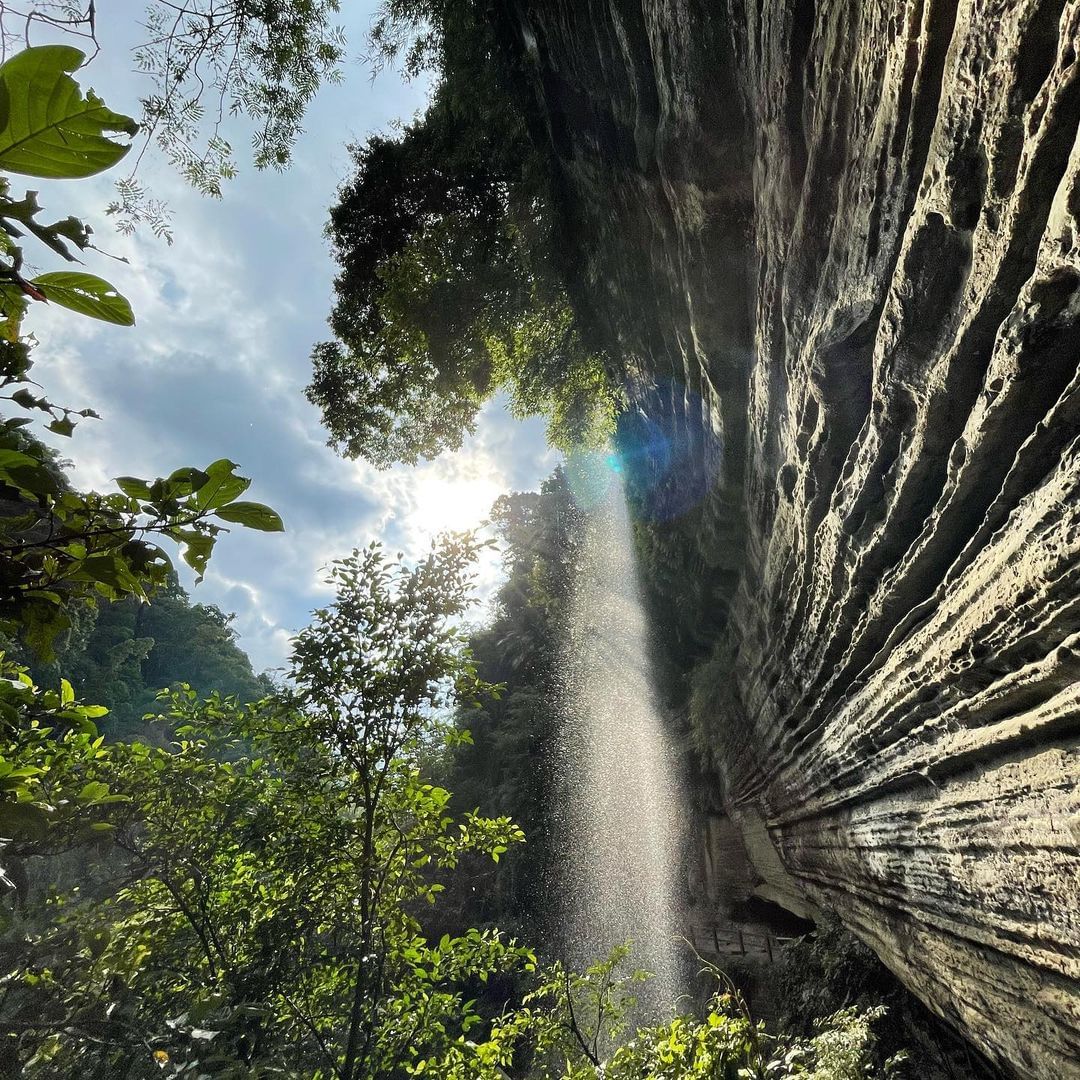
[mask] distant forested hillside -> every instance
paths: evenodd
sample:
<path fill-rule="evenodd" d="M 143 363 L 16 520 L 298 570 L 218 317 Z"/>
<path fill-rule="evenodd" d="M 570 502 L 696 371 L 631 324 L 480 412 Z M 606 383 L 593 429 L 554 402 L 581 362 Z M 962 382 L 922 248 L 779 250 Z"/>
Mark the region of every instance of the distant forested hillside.
<path fill-rule="evenodd" d="M 31 661 L 29 667 L 41 685 L 56 684 L 62 671 L 80 699 L 101 704 L 111 711 L 98 724 L 108 738 L 130 737 L 137 732 L 142 738 L 153 738 L 141 719 L 147 712 L 157 711 L 156 697 L 159 690 L 182 682 L 191 685 L 201 697 L 215 691 L 248 702 L 259 700 L 274 688 L 266 674 L 256 675 L 232 628 L 232 616 L 214 605 L 193 603 L 183 588 L 174 579 L 166 589 L 144 603 L 132 598 L 76 612 L 73 627 L 58 648 L 55 662 L 45 665 Z"/>

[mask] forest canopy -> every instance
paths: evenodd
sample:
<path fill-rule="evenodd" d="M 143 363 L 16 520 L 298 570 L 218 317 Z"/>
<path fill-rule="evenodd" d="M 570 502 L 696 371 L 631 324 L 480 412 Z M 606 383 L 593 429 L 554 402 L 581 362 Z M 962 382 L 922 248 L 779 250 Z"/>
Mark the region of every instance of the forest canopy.
<path fill-rule="evenodd" d="M 364 457 L 379 465 L 417 461 L 460 446 L 484 402 L 503 389 L 516 416 L 543 415 L 548 419 L 551 442 L 561 447 L 598 440 L 611 432 L 618 395 L 606 376 L 603 356 L 586 344 L 556 267 L 549 169 L 529 139 L 518 73 L 499 38 L 500 17 L 481 5 L 452 0 L 439 4 L 390 4 L 376 27 L 373 44 L 384 63 L 400 58 L 411 74 L 429 73 L 435 82 L 430 104 L 422 116 L 393 136 L 377 135 L 352 148 L 356 172 L 331 211 L 328 233 L 339 268 L 330 323 L 334 338 L 315 347 L 309 397 L 321 409 L 333 445 L 350 457 Z"/>

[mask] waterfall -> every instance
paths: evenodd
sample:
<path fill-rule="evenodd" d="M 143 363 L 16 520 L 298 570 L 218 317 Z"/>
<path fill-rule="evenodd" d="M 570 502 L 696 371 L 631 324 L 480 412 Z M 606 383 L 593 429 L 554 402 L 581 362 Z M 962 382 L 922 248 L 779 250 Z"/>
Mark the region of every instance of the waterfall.
<path fill-rule="evenodd" d="M 632 939 L 630 966 L 654 973 L 639 995 L 639 1021 L 670 1015 L 682 990 L 679 874 L 683 805 L 675 762 L 653 688 L 647 623 L 640 592 L 628 505 L 618 474 L 608 470 L 606 481 L 589 502 L 575 593 L 565 639 L 563 724 L 555 762 L 562 795 L 556 826 L 561 857 L 561 935 L 568 961 L 579 969 L 606 956 L 614 946 Z"/>

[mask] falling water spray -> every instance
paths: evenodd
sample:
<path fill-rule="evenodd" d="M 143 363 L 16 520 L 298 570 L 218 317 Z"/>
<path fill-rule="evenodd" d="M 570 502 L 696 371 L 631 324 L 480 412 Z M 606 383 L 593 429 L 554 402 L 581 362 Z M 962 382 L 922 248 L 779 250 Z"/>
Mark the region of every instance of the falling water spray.
<path fill-rule="evenodd" d="M 606 481 L 589 501 L 576 588 L 565 640 L 563 725 L 557 752 L 557 769 L 563 793 L 557 825 L 561 850 L 561 934 L 569 963 L 579 968 L 606 956 L 614 946 L 632 940 L 631 965 L 655 974 L 639 995 L 641 1021 L 670 1013 L 683 988 L 680 976 L 681 940 L 679 870 L 682 841 L 682 807 L 677 768 L 654 691 L 650 659 L 649 634 L 640 591 L 627 501 L 619 475 L 609 468 Z"/>

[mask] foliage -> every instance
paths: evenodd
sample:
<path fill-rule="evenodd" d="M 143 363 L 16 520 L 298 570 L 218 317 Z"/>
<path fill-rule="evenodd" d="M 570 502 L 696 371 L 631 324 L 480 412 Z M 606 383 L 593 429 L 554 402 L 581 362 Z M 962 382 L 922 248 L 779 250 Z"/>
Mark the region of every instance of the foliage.
<path fill-rule="evenodd" d="M 117 182 L 117 198 L 109 207 L 123 233 L 145 222 L 158 235 L 171 239 L 170 213 L 161 201 L 150 198 L 135 173 L 147 147 L 154 144 L 187 181 L 204 193 L 220 196 L 222 183 L 237 173 L 234 151 L 221 130 L 226 116 L 242 115 L 254 124 L 252 155 L 256 168 L 288 166 L 307 106 L 324 83 L 338 81 L 345 52 L 344 34 L 336 22 L 340 0 L 149 0 L 143 24 L 145 37 L 134 53 L 135 65 L 148 79 L 152 88 L 141 100 L 142 147 L 132 170 Z M 92 0 L 84 5 L 53 0 L 31 0 L 22 10 L 0 3 L 0 33 L 5 51 L 30 44 L 36 27 L 63 32 L 90 45 L 97 56 L 97 13 Z M 68 46 L 46 46 L 78 57 L 66 71 L 83 63 L 83 54 Z M 36 47 L 19 54 L 27 66 L 43 47 Z M 135 123 L 123 117 L 129 134 L 134 134 Z M 103 118 L 86 113 L 83 123 Z"/>
<path fill-rule="evenodd" d="M 340 0 L 187 0 L 179 5 L 156 0 L 147 7 L 146 21 L 147 41 L 135 51 L 136 65 L 153 81 L 154 91 L 142 100 L 144 128 L 174 166 L 195 187 L 206 194 L 221 195 L 221 183 L 236 173 L 232 149 L 219 128 L 225 114 L 242 114 L 256 123 L 252 149 L 256 168 L 288 166 L 306 107 L 325 81 L 337 81 L 345 49 L 343 33 L 334 23 Z"/>
<path fill-rule="evenodd" d="M 270 508 L 239 500 L 249 483 L 228 460 L 217 461 L 203 470 L 185 468 L 153 481 L 123 476 L 115 494 L 79 493 L 71 488 L 55 453 L 27 432 L 28 417 L 0 419 L 0 627 L 16 646 L 27 645 L 40 662 L 52 659 L 58 634 L 85 630 L 99 601 L 133 597 L 142 600 L 171 581 L 171 562 L 153 540 L 165 537 L 180 544 L 185 560 L 201 574 L 224 522 L 275 532 L 283 525 Z M 103 706 L 79 706 L 69 680 L 60 677 L 58 691 L 38 689 L 26 671 L 5 662 L 0 680 L 0 845 L 12 870 L 5 879 L 22 899 L 26 890 L 25 860 L 106 838 L 115 823 L 99 816 L 103 808 L 128 801 L 100 777 L 114 758 L 92 721 L 108 712 Z M 133 120 L 110 111 L 90 92 L 85 96 L 68 74 L 83 61 L 83 53 L 65 46 L 29 47 L 0 66 L 0 168 L 48 178 L 84 178 L 116 163 L 128 150 L 106 133 L 135 131 Z M 51 432 L 70 437 L 78 417 L 94 416 L 93 410 L 56 406 L 30 389 L 30 340 L 22 337 L 21 322 L 29 299 L 55 302 L 87 315 L 126 326 L 134 322 L 127 301 L 108 283 L 84 273 L 52 272 L 28 281 L 20 275 L 23 253 L 16 241 L 29 233 L 67 261 L 76 261 L 70 247 L 89 248 L 90 229 L 72 217 L 46 226 L 35 220 L 40 210 L 33 192 L 16 202 L 6 178 L 0 178 L 0 383 L 5 399 L 21 409 L 44 412 Z"/>
<path fill-rule="evenodd" d="M 189 1069 L 219 1076 L 387 1077 L 411 1063 L 448 1053 L 480 1019 L 471 987 L 502 971 L 532 965 L 532 955 L 493 932 L 473 931 L 431 942 L 422 935 L 417 915 L 442 892 L 442 879 L 467 852 L 496 858 L 521 836 L 508 820 L 448 814 L 449 793 L 423 780 L 418 766 L 430 742 L 444 734 L 437 716 L 453 698 L 482 691 L 453 622 L 469 604 L 467 567 L 477 547 L 466 537 L 439 546 L 415 568 L 391 561 L 375 546 L 335 564 L 331 573 L 339 595 L 297 639 L 291 664 L 294 688 L 247 710 L 216 695 L 203 702 L 188 688 L 171 695 L 169 719 L 180 741 L 171 750 L 119 743 L 110 748 L 108 782 L 128 799 L 115 836 L 129 868 L 116 895 L 86 905 L 53 902 L 55 918 L 7 981 L 10 993 L 2 1025 L 16 1034 L 25 1075 L 144 1076 L 159 1062 L 168 1075 L 186 1075 Z M 93 939 L 95 947 L 79 950 L 71 942 Z"/>
<path fill-rule="evenodd" d="M 349 456 L 363 456 L 379 465 L 417 460 L 460 445 L 483 403 L 500 389 L 507 391 L 516 415 L 547 414 L 552 440 L 560 445 L 598 438 L 610 429 L 618 397 L 607 380 L 603 359 L 583 342 L 554 264 L 547 170 L 531 147 L 515 87 L 517 78 L 497 37 L 497 19 L 481 5 L 451 0 L 442 4 L 388 4 L 375 29 L 375 51 L 386 59 L 405 47 L 411 71 L 434 64 L 439 80 L 425 115 L 394 138 L 376 136 L 353 149 L 357 172 L 332 210 L 329 233 L 341 271 L 335 283 L 335 305 L 330 321 L 335 340 L 316 346 L 309 398 L 321 408 L 333 444 Z M 425 18 L 427 27 L 409 49 L 402 43 Z"/>
<path fill-rule="evenodd" d="M 672 734 L 687 752 L 688 764 L 704 771 L 706 787 L 716 791 L 715 752 L 723 741 L 717 729 L 731 713 L 732 637 L 727 633 L 731 599 L 738 577 L 737 556 L 743 542 L 725 501 L 724 488 L 688 474 L 701 467 L 698 454 L 671 449 L 678 437 L 667 431 L 652 437 L 634 423 L 641 418 L 625 414 L 620 418 L 619 447 L 633 527 L 633 538 L 643 600 L 650 628 L 651 661 L 657 692 L 675 726 Z M 670 453 L 678 463 L 658 482 L 656 462 Z M 701 497 L 682 502 L 691 488 Z"/>
<path fill-rule="evenodd" d="M 86 609 L 58 645 L 56 661 L 46 666 L 29 661 L 36 680 L 51 685 L 65 674 L 80 698 L 97 702 L 110 710 L 98 727 L 109 739 L 132 738 L 147 742 L 172 737 L 167 728 L 145 722 L 142 717 L 158 711 L 157 691 L 186 682 L 202 697 L 214 691 L 246 703 L 259 701 L 274 691 L 274 684 L 266 675 L 255 676 L 248 658 L 237 643 L 230 616 L 213 605 L 192 603 L 177 582 L 172 581 L 145 604 L 133 598 Z"/>
<path fill-rule="evenodd" d="M 106 133 L 117 132 L 133 135 L 138 129 L 133 119 L 111 111 L 91 92 L 85 96 L 70 75 L 85 59 L 83 52 L 69 46 L 51 45 L 25 49 L 0 66 L 0 170 L 53 179 L 85 178 L 112 167 L 127 154 L 130 145 L 118 142 Z M 4 352 L 4 375 L 10 380 L 23 363 L 25 348 L 19 341 L 27 300 L 50 301 L 88 316 L 125 326 L 135 322 L 129 303 L 108 282 L 87 273 L 51 272 L 28 281 L 20 275 L 24 255 L 16 241 L 28 232 L 69 262 L 77 261 L 69 245 L 85 250 L 90 244 L 90 230 L 73 217 L 45 226 L 35 220 L 40 209 L 33 191 L 16 201 L 11 195 L 9 182 L 3 178 L 0 188 L 0 347 Z"/>
<path fill-rule="evenodd" d="M 946 1080 L 961 1077 L 965 1080 L 997 1080 L 1001 1073 L 920 1002 L 879 959 L 872 949 L 849 932 L 835 919 L 821 920 L 813 933 L 785 947 L 779 964 L 774 967 L 772 986 L 782 1027 L 802 1039 L 813 1034 L 813 1017 L 853 1009 L 861 1013 L 886 1013 L 875 1025 L 874 1059 L 881 1062 L 903 1051 L 907 1060 L 904 1075 L 927 1080 Z"/>
<path fill-rule="evenodd" d="M 716 1077 L 736 1077 L 742 1080 L 779 1080 L 790 1077 L 802 1077 L 806 1080 L 871 1080 L 892 1075 L 902 1059 L 893 1058 L 883 1070 L 873 1069 L 868 1056 L 873 1043 L 871 1025 L 882 1016 L 883 1010 L 860 1013 L 852 1008 L 833 1015 L 819 1025 L 820 1031 L 807 1041 L 787 1043 L 769 1038 L 763 1023 L 754 1023 L 745 1013 L 733 1011 L 731 999 L 723 995 L 713 999 L 703 1022 L 680 1016 L 670 1023 L 639 1031 L 633 1040 L 615 1051 L 603 1074 L 611 1080 L 632 1080 L 644 1076 L 661 1080 L 706 1080 Z"/>
<path fill-rule="evenodd" d="M 106 282 L 92 275 L 79 272 L 55 271 L 37 276 L 32 283 L 44 296 L 47 300 L 84 315 L 127 327 L 133 324 L 134 318 L 129 302 Z"/>
<path fill-rule="evenodd" d="M 720 992 L 708 1000 L 702 1020 L 685 1014 L 667 1022 L 635 1028 L 630 1019 L 635 1003 L 635 987 L 645 976 L 642 972 L 622 973 L 621 966 L 628 953 L 624 946 L 580 975 L 571 973 L 557 963 L 545 970 L 520 1007 L 495 1020 L 487 1040 L 476 1046 L 475 1057 L 453 1052 L 441 1061 L 437 1076 L 451 1080 L 496 1080 L 507 1075 L 504 1069 L 529 1063 L 522 1074 L 533 1080 L 696 1080 L 887 1080 L 903 1059 L 898 1055 L 879 1069 L 870 1061 L 875 1038 L 871 1029 L 884 1010 L 843 1010 L 820 1022 L 814 1036 L 798 1040 L 777 1038 L 749 1017 L 739 996 Z"/>
<path fill-rule="evenodd" d="M 0 655 L 0 838 L 0 850 L 7 865 L 33 854 L 57 850 L 94 839 L 112 827 L 92 810 L 126 800 L 112 791 L 101 775 L 107 754 L 93 721 L 107 712 L 103 707 L 79 705 L 69 682 L 62 680 L 59 691 L 44 690 L 35 685 L 27 672 Z M 0 883 L 16 889 L 20 884 L 0 868 Z"/>
<path fill-rule="evenodd" d="M 377 70 L 399 63 L 406 77 L 414 78 L 429 70 L 438 70 L 446 66 L 442 53 L 446 37 L 441 31 L 455 5 L 433 0 L 384 0 L 377 13 L 371 28 L 371 59 Z"/>
<path fill-rule="evenodd" d="M 160 536 L 180 544 L 183 558 L 201 578 L 219 535 L 229 522 L 268 532 L 284 529 L 278 514 L 263 505 L 238 500 L 251 481 L 235 474 L 236 464 L 222 458 L 202 470 L 188 467 L 149 482 L 135 477 L 118 478 L 119 493 L 76 493 L 56 474 L 41 451 L 23 441 L 10 420 L 0 430 L 0 495 L 10 509 L 0 520 L 0 628 L 9 635 L 22 637 L 43 659 L 51 659 L 55 637 L 71 625 L 69 605 L 134 596 L 142 600 L 169 582 L 173 563 L 154 540 Z"/>
<path fill-rule="evenodd" d="M 186 467 L 150 482 L 132 476 L 119 479 L 119 492 L 79 494 L 69 487 L 46 448 L 22 431 L 28 420 L 20 418 L 0 420 L 0 630 L 21 638 L 48 660 L 57 634 L 71 625 L 70 603 L 135 596 L 142 599 L 169 579 L 171 561 L 151 539 L 163 536 L 181 545 L 184 560 L 202 575 L 224 521 L 270 532 L 284 528 L 277 514 L 263 505 L 238 500 L 250 481 L 235 474 L 236 464 L 222 459 L 202 470 Z M 85 95 L 68 73 L 80 66 L 85 55 L 70 46 L 52 45 L 25 49 L 0 66 L 0 168 L 50 178 L 84 178 L 116 164 L 129 149 L 107 136 L 111 132 L 135 133 L 134 121 L 108 109 L 92 92 Z M 30 389 L 30 344 L 20 336 L 28 298 L 54 302 L 88 316 L 127 326 L 134 321 L 128 302 L 109 283 L 85 273 L 50 272 L 28 281 L 19 274 L 24 256 L 16 241 L 27 231 L 70 262 L 74 260 L 69 243 L 83 250 L 89 245 L 89 230 L 73 217 L 46 227 L 35 222 L 39 209 L 33 192 L 16 203 L 6 179 L 0 187 L 0 387 L 13 405 L 46 413 L 52 433 L 71 436 L 77 417 L 95 416 L 92 410 L 58 407 Z"/>
<path fill-rule="evenodd" d="M 578 976 L 555 964 L 525 1001 L 531 1033 L 552 1065 L 534 1069 L 530 1075 L 563 1080 L 591 1080 L 599 1075 L 608 1080 L 730 1080 L 783 1080 L 799 1076 L 809 1080 L 882 1080 L 893 1075 L 903 1056 L 898 1055 L 879 1068 L 871 1063 L 875 1038 L 871 1029 L 885 1010 L 842 1010 L 819 1022 L 815 1034 L 803 1039 L 781 1038 L 767 1032 L 764 1022 L 753 1022 L 740 996 L 724 988 L 727 979 L 715 968 L 706 968 L 722 988 L 707 1001 L 702 1016 L 680 1015 L 669 1021 L 635 1027 L 631 1020 L 636 1002 L 636 985 L 647 975 L 623 970 L 629 951 L 625 945 Z"/>
<path fill-rule="evenodd" d="M 64 724 L 65 771 L 12 768 L 5 779 L 48 820 L 48 832 L 21 825 L 19 859 L 39 858 L 95 835 L 111 845 L 114 885 L 83 896 L 59 890 L 8 915 L 9 967 L 0 977 L 0 1028 L 8 1068 L 29 1078 L 68 1075 L 114 1080 L 162 1075 L 372 1079 L 426 1075 L 462 1080 L 506 1077 L 636 1080 L 642 1076 L 849 1079 L 885 1076 L 868 1068 L 873 1014 L 851 1011 L 832 1018 L 809 1039 L 776 1041 L 728 996 L 714 998 L 704 1020 L 686 1017 L 634 1031 L 630 1019 L 641 973 L 624 974 L 625 948 L 577 975 L 556 963 L 544 969 L 518 1003 L 492 1009 L 484 985 L 509 975 L 524 978 L 537 967 L 534 954 L 493 930 L 459 929 L 434 938 L 425 921 L 463 860 L 483 854 L 495 862 L 523 837 L 508 818 L 454 813 L 449 791 L 425 779 L 423 769 L 437 743 L 467 744 L 468 734 L 448 722 L 450 706 L 466 706 L 488 690 L 472 664 L 459 623 L 470 601 L 468 568 L 478 546 L 471 537 L 447 539 L 415 567 L 388 558 L 376 544 L 334 564 L 330 576 L 338 596 L 295 641 L 290 686 L 248 708 L 215 694 L 204 700 L 186 686 L 167 696 L 174 745 L 103 744 L 91 723 L 101 711 L 77 707 L 70 685 L 44 696 L 23 676 L 10 684 L 21 731 L 31 706 L 47 719 L 44 747 Z M 508 534 L 533 531 L 528 499 L 504 501 L 499 515 Z"/>
<path fill-rule="evenodd" d="M 81 89 L 69 74 L 84 62 L 85 54 L 64 44 L 26 48 L 0 66 L 0 98 L 3 102 L 0 127 L 0 170 L 51 179 L 70 179 L 90 176 L 112 167 L 127 154 L 130 146 L 113 141 L 106 133 L 119 131 L 132 137 L 138 129 L 133 119 L 109 110 L 91 90 L 84 99 Z"/>

